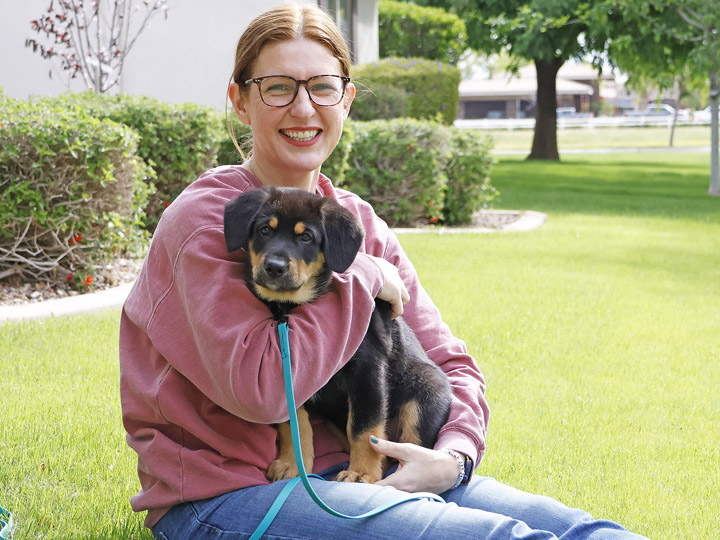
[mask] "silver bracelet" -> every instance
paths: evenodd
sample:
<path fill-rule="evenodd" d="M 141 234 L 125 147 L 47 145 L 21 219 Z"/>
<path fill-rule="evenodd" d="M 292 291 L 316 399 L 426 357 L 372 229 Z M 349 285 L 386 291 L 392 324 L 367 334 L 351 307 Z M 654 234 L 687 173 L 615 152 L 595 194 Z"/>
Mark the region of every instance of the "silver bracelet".
<path fill-rule="evenodd" d="M 450 449 L 442 449 L 442 451 L 449 454 L 455 458 L 458 464 L 459 470 L 459 474 L 457 479 L 454 485 L 449 489 L 454 489 L 458 487 L 461 483 L 465 475 L 465 459 L 462 455 L 455 451 Z"/>

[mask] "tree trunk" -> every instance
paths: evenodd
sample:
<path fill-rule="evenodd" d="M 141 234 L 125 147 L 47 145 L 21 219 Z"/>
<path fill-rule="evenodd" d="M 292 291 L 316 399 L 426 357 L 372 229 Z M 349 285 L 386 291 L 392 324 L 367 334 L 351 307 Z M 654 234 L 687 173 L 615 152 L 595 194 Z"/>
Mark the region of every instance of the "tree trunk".
<path fill-rule="evenodd" d="M 720 101 L 720 83 L 717 70 L 710 72 L 710 96 L 711 118 L 711 171 L 710 186 L 708 192 L 709 195 L 720 196 L 720 161 L 719 136 L 718 132 L 719 128 L 719 120 L 718 105 Z"/>
<path fill-rule="evenodd" d="M 535 114 L 536 118 L 532 148 L 528 159 L 559 160 L 557 141 L 557 105 L 556 82 L 557 73 L 564 61 L 558 57 L 548 60 L 534 59 L 537 75 L 537 102 Z"/>
<path fill-rule="evenodd" d="M 675 110 L 673 114 L 672 122 L 670 132 L 669 147 L 673 147 L 674 143 L 674 135 L 676 130 L 680 107 L 681 101 L 685 93 L 685 87 L 682 80 L 681 81 L 679 76 L 676 81 L 678 89 L 677 92 L 677 97 L 675 105 Z"/>

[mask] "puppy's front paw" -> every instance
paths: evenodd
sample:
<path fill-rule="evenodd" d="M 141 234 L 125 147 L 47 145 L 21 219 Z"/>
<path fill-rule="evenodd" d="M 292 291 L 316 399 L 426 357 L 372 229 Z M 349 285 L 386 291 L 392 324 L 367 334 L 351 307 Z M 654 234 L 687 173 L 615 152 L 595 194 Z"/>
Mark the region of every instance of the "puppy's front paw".
<path fill-rule="evenodd" d="M 347 470 L 339 473 L 336 478 L 335 481 L 345 482 L 368 483 L 373 483 L 377 482 L 381 478 L 378 476 L 370 473 L 359 471 Z"/>
<path fill-rule="evenodd" d="M 279 457 L 270 464 L 266 477 L 273 482 L 276 481 L 286 479 L 291 479 L 297 477 L 299 473 L 296 464 L 294 460 L 286 460 Z"/>

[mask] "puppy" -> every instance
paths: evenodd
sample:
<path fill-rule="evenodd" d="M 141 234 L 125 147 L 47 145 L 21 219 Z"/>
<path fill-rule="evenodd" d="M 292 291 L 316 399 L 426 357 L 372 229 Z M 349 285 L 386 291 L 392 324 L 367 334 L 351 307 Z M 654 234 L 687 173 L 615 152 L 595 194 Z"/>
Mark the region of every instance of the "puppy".
<path fill-rule="evenodd" d="M 401 317 L 393 319 L 389 303 L 378 299 L 366 335 L 358 350 L 341 370 L 298 410 L 303 458 L 306 469 L 311 472 L 313 460 L 312 433 L 307 412 L 327 420 L 350 454 L 349 468 L 338 475 L 335 480 L 372 483 L 382 478 L 386 465 L 383 457 L 370 446 L 369 436 L 432 447 L 449 414 L 451 390 L 447 377 L 426 355 L 415 335 Z M 249 255 L 249 262 L 246 266 L 246 279 L 253 293 L 267 305 L 276 321 L 286 321 L 293 307 L 311 302 L 327 292 L 332 280 L 332 272 L 344 272 L 352 263 L 363 242 L 364 232 L 354 215 L 332 199 L 321 197 L 299 189 L 266 187 L 244 193 L 226 205 L 224 234 L 229 252 L 245 247 Z M 268 478 L 273 481 L 298 476 L 288 422 L 279 426 L 279 455 L 268 469 Z"/>

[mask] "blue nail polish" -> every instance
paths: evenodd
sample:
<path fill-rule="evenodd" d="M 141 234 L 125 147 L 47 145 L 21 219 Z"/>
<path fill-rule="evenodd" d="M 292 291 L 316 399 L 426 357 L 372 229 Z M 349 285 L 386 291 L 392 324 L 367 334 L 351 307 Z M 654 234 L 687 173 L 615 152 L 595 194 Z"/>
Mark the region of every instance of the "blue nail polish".
<path fill-rule="evenodd" d="M 379 441 L 380 440 L 376 437 L 377 436 L 371 435 L 370 439 L 373 444 L 377 444 Z"/>

